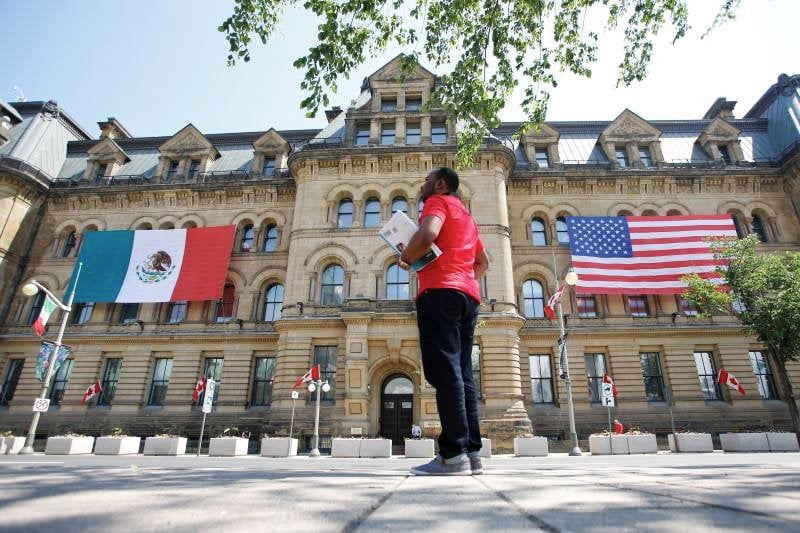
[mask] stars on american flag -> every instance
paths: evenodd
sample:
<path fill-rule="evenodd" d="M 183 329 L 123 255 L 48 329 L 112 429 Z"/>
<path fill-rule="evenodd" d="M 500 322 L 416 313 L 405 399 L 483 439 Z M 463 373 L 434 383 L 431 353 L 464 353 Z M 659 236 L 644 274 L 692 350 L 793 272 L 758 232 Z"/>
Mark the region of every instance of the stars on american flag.
<path fill-rule="evenodd" d="M 632 250 L 629 230 L 625 217 L 568 217 L 567 222 L 571 246 L 573 255 L 613 258 L 614 257 L 632 257 Z"/>

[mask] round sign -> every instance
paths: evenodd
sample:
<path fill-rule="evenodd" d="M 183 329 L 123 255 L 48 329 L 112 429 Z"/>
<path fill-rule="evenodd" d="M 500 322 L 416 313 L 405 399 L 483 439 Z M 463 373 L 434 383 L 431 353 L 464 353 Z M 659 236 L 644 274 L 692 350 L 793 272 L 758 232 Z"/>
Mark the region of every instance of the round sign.
<path fill-rule="evenodd" d="M 608 396 L 613 397 L 613 389 L 612 384 L 608 383 L 603 383 L 602 386 L 602 393 L 604 396 Z"/>

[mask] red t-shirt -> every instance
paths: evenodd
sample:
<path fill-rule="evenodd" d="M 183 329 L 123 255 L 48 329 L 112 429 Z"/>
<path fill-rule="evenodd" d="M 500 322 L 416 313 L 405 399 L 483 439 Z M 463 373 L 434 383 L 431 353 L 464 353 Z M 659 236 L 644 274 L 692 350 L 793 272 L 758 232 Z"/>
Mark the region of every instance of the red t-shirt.
<path fill-rule="evenodd" d="M 429 216 L 436 216 L 444 222 L 435 243 L 442 251 L 441 256 L 418 272 L 418 295 L 423 293 L 426 289 L 439 289 L 446 288 L 460 290 L 480 303 L 480 288 L 473 271 L 476 255 L 484 248 L 476 223 L 459 198 L 452 195 L 432 195 L 426 199 L 420 221 Z"/>

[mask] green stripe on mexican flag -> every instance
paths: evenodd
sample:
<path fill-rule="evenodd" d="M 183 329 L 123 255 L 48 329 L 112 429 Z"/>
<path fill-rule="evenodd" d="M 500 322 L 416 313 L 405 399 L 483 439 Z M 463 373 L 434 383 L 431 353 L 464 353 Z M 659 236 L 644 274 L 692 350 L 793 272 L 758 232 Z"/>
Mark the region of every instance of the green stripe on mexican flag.
<path fill-rule="evenodd" d="M 46 296 L 40 313 L 36 320 L 33 324 L 33 328 L 36 334 L 40 337 L 44 332 L 47 321 L 51 315 L 56 310 L 57 304 L 48 296 Z"/>

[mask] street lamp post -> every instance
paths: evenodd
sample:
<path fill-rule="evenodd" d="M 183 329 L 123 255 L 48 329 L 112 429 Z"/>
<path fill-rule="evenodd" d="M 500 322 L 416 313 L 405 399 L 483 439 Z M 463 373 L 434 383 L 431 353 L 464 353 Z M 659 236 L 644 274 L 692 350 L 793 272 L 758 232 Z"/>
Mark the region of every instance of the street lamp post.
<path fill-rule="evenodd" d="M 48 391 L 54 371 L 55 362 L 61 347 L 63 337 L 68 321 L 78 281 L 82 267 L 82 262 L 79 262 L 74 284 L 68 298 L 67 305 L 63 303 L 41 284 L 33 279 L 22 288 L 22 292 L 27 296 L 31 297 L 42 291 L 64 312 L 56 340 L 48 361 L 48 366 L 41 393 L 39 398 L 43 399 L 47 398 Z M 34 413 L 27 435 L 25 445 L 19 454 L 34 454 L 33 446 L 41 412 L 34 412 Z"/>
<path fill-rule="evenodd" d="M 317 380 L 312 380 L 308 386 L 308 390 L 312 393 L 316 391 L 316 400 L 315 419 L 313 439 L 313 447 L 310 453 L 310 457 L 320 457 L 319 446 L 319 420 L 320 414 L 321 392 L 326 392 L 330 391 L 330 386 L 326 380 L 319 379 Z"/>
<path fill-rule="evenodd" d="M 572 392 L 572 382 L 569 367 L 563 310 L 562 299 L 558 299 L 558 312 L 560 335 L 560 341 L 559 345 L 560 353 L 560 360 L 562 368 L 562 376 L 565 381 L 567 396 L 569 426 L 571 445 L 570 456 L 580 456 L 582 453 L 579 447 L 575 424 L 574 410 Z M 571 268 L 565 276 L 564 280 L 567 285 L 572 286 L 576 285 L 579 279 L 577 273 Z M 559 290 L 559 281 L 555 254 L 553 254 L 553 267 L 555 279 L 555 290 Z"/>

